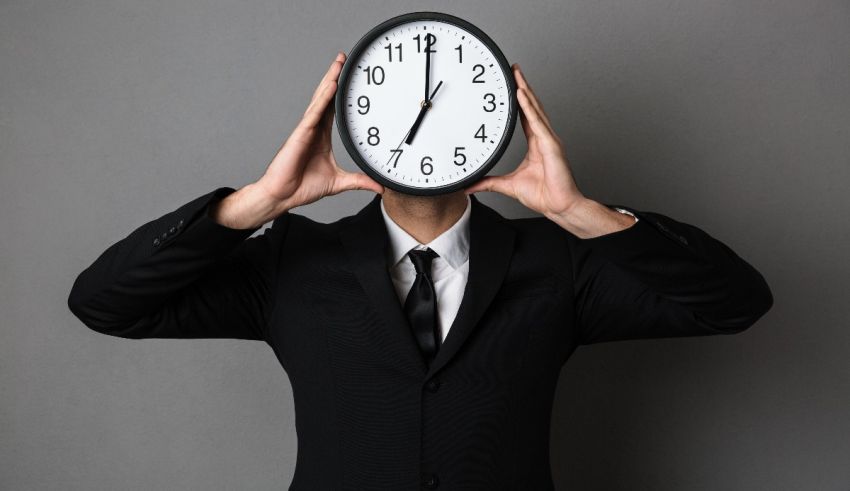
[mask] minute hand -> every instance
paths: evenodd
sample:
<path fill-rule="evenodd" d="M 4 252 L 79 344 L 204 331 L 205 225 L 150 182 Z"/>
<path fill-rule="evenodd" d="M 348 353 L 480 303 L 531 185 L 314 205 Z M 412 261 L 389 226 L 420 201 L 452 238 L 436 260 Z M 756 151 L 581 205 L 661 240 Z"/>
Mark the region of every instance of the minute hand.
<path fill-rule="evenodd" d="M 430 61 L 431 47 L 434 38 L 432 34 L 428 33 L 425 37 L 425 45 L 426 58 L 425 71 L 425 92 L 424 96 L 426 101 L 430 100 L 429 99 L 430 87 Z"/>
<path fill-rule="evenodd" d="M 432 105 L 431 99 L 433 99 L 435 95 L 441 86 L 443 82 L 441 80 L 431 94 L 429 98 L 423 101 L 421 109 L 414 123 L 409 132 L 405 142 L 408 146 L 412 143 L 413 139 L 417 132 L 420 125 L 424 118 L 425 113 L 429 110 Z"/>

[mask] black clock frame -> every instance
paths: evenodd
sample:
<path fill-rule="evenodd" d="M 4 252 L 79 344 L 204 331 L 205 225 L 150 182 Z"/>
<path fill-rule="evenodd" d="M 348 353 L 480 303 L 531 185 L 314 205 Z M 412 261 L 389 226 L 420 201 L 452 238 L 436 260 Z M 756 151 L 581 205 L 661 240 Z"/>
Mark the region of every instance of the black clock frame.
<path fill-rule="evenodd" d="M 359 40 L 349 54 L 340 74 L 335 98 L 336 124 L 342 142 L 355 164 L 368 175 L 382 185 L 402 193 L 423 196 L 444 194 L 468 187 L 485 176 L 500 159 L 510 143 L 516 124 L 518 105 L 516 93 L 516 85 L 509 63 L 499 48 L 491 38 L 471 23 L 455 16 L 436 12 L 414 12 L 393 17 L 372 29 Z M 440 21 L 455 25 L 466 30 L 476 37 L 490 49 L 503 73 L 508 87 L 509 107 L 505 130 L 494 152 L 486 162 L 475 171 L 460 180 L 444 186 L 425 188 L 409 186 L 393 181 L 371 167 L 360 154 L 348 130 L 348 124 L 342 115 L 346 113 L 345 106 L 346 89 L 354 67 L 365 49 L 379 36 L 398 25 L 423 20 Z"/>

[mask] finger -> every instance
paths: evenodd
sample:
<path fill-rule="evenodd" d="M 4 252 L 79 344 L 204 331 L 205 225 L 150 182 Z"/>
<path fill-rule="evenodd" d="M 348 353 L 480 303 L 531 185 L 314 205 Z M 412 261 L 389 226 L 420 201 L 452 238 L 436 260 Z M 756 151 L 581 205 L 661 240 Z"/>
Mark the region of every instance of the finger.
<path fill-rule="evenodd" d="M 323 85 L 329 80 L 337 80 L 340 71 L 345 60 L 345 53 L 339 52 L 320 81 L 311 98 L 311 102 L 316 99 L 317 95 L 320 94 Z"/>
<path fill-rule="evenodd" d="M 525 114 L 525 110 L 524 109 L 519 112 L 519 122 L 522 127 L 522 131 L 525 135 L 525 140 L 530 144 L 534 134 L 529 126 L 528 119 Z M 519 63 L 514 63 L 511 67 L 515 73 L 519 68 Z M 519 94 L 521 87 L 517 83 L 517 100 L 519 100 Z"/>
<path fill-rule="evenodd" d="M 333 101 L 332 101 L 327 104 L 324 112 L 321 119 L 320 124 L 329 136 L 333 121 L 335 113 L 335 105 Z M 337 86 L 338 88 L 338 81 Z M 333 93 L 332 98 L 333 100 Z"/>
<path fill-rule="evenodd" d="M 334 194 L 350 190 L 369 190 L 379 194 L 383 194 L 384 190 L 383 186 L 375 181 L 364 173 L 357 172 L 355 173 L 343 171 L 338 180 Z"/>
<path fill-rule="evenodd" d="M 524 110 L 519 111 L 521 125 L 522 129 L 525 135 L 527 142 L 531 143 L 534 136 Z"/>
<path fill-rule="evenodd" d="M 521 69 L 518 64 L 513 64 L 513 71 L 518 87 L 526 90 L 532 97 L 533 102 L 535 102 L 535 106 L 538 110 L 542 112 L 542 105 L 537 97 L 535 92 L 528 82 Z"/>
<path fill-rule="evenodd" d="M 316 98 L 309 105 L 296 130 L 304 131 L 316 128 L 320 122 L 324 113 L 336 90 L 336 80 L 331 80 L 324 83 L 321 91 Z"/>
<path fill-rule="evenodd" d="M 531 101 L 526 89 L 520 88 L 517 95 L 521 108 L 530 128 L 532 135 L 539 137 L 544 140 L 552 138 L 554 134 L 548 126 L 543 122 L 539 112 Z"/>
<path fill-rule="evenodd" d="M 518 87 L 526 90 L 532 103 L 535 107 L 540 115 L 542 120 L 551 130 L 552 126 L 547 114 L 546 113 L 541 102 L 534 91 L 528 83 L 518 64 L 514 64 L 514 72 Z"/>
<path fill-rule="evenodd" d="M 513 188 L 513 184 L 511 178 L 507 176 L 487 176 L 467 188 L 463 191 L 467 194 L 484 191 L 493 192 L 497 192 L 516 199 L 516 195 Z"/>

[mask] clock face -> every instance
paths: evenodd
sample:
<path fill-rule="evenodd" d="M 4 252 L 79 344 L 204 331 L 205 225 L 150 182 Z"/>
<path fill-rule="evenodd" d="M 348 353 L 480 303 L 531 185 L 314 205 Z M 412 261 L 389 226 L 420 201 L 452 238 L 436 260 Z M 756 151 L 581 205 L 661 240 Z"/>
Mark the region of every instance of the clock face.
<path fill-rule="evenodd" d="M 382 24 L 365 36 L 351 52 L 340 76 L 336 100 L 336 118 L 342 141 L 358 166 L 380 183 L 401 192 L 422 195 L 440 194 L 467 187 L 485 175 L 503 153 L 512 135 L 516 117 L 515 86 L 509 65 L 498 48 L 484 33 L 465 21 L 445 14 L 415 13 L 398 17 Z"/>

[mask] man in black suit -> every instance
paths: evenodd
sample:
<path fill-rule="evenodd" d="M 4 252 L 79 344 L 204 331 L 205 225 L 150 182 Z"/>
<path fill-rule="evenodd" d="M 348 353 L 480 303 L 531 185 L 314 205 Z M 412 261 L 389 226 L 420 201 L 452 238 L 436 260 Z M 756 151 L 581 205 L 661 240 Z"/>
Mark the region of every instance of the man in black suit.
<path fill-rule="evenodd" d="M 346 172 L 337 166 L 331 149 L 332 99 L 344 57 L 340 53 L 320 83 L 303 118 L 259 180 L 240 189 L 218 188 L 140 227 L 102 253 L 75 281 L 67 305 L 93 331 L 125 338 L 234 338 L 266 341 L 292 381 L 299 451 L 291 490 L 350 489 L 553 489 L 549 464 L 549 425 L 554 392 L 560 369 L 578 345 L 626 339 L 737 333 L 749 327 L 770 309 L 774 299 L 762 275 L 729 248 L 700 229 L 658 213 L 594 202 L 579 192 L 551 123 L 518 67 L 514 65 L 528 154 L 516 170 L 504 176 L 488 176 L 465 190 L 436 197 L 415 197 L 389 191 L 363 174 Z M 290 210 L 349 189 L 371 189 L 377 196 L 356 214 L 325 225 Z M 543 216 L 508 220 L 473 196 L 476 191 L 497 191 L 512 197 Z M 442 277 L 428 267 L 441 260 Z M 272 226 L 256 237 L 249 237 L 271 220 Z"/>

